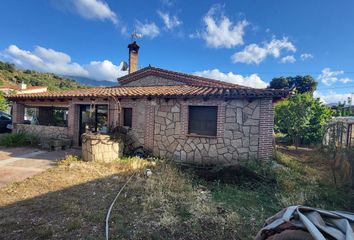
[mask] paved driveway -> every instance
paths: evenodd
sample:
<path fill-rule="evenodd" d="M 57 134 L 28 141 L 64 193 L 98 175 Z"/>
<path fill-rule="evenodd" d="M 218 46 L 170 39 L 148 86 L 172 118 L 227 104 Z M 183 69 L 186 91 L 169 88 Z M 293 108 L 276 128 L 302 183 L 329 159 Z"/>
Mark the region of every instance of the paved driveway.
<path fill-rule="evenodd" d="M 45 170 L 55 165 L 55 161 L 62 159 L 69 154 L 78 155 L 82 152 L 80 150 L 74 149 L 58 151 L 53 151 L 49 152 L 31 148 L 0 148 L 0 188 L 12 182 L 21 181 L 27 178 Z"/>

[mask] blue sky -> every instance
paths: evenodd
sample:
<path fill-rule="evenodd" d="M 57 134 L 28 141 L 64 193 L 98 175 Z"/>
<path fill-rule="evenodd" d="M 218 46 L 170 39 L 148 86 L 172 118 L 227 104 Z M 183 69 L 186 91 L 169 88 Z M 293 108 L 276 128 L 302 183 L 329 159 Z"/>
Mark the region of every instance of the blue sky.
<path fill-rule="evenodd" d="M 16 63 L 20 67 L 67 75 L 83 76 L 99 80 L 115 81 L 116 77 L 127 73 L 120 70 L 120 61 L 127 61 L 128 56 L 127 45 L 130 41 L 130 35 L 134 30 L 143 36 L 137 40 L 141 47 L 139 54 L 139 67 L 144 67 L 148 65 L 205 76 L 256 87 L 264 87 L 273 77 L 311 74 L 320 83 L 316 96 L 329 103 L 346 100 L 354 90 L 354 46 L 354 2 L 349 0 L 335 2 L 330 0 L 266 1 L 262 0 L 198 1 L 166 0 L 144 1 L 127 1 L 105 0 L 3 0 L 0 9 L 0 20 L 3 24 L 0 30 L 0 59 Z"/>

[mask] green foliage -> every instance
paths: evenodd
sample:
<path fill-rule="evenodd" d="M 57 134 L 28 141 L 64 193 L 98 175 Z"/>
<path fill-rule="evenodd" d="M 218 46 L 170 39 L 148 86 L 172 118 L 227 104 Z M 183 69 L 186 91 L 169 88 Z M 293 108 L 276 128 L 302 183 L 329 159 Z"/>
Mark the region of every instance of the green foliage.
<path fill-rule="evenodd" d="M 3 62 L 0 61 L 0 85 L 6 84 L 7 85 L 14 85 L 20 82 L 23 82 L 29 85 L 34 86 L 48 86 L 48 90 L 52 91 L 65 90 L 76 89 L 87 88 L 87 86 L 82 85 L 76 81 L 62 77 L 56 75 L 51 73 L 41 73 L 36 71 L 30 70 L 21 70 L 16 68 L 14 64 Z"/>
<path fill-rule="evenodd" d="M 0 92 L 0 111 L 6 111 L 8 108 L 8 103 L 4 96 L 4 93 L 2 92 Z"/>
<path fill-rule="evenodd" d="M 25 132 L 21 132 L 17 133 L 10 133 L 2 135 L 0 139 L 0 145 L 3 146 L 10 147 L 29 146 L 35 146 L 37 145 L 39 141 L 37 136 L 32 135 Z"/>
<path fill-rule="evenodd" d="M 273 78 L 271 82 L 269 87 L 274 89 L 289 88 L 295 87 L 297 92 L 302 94 L 303 93 L 308 93 L 306 92 L 312 93 L 316 90 L 317 86 L 317 82 L 314 80 L 312 76 L 308 75 L 304 76 L 288 77 L 281 77 Z"/>
<path fill-rule="evenodd" d="M 288 99 L 280 102 L 275 107 L 275 129 L 276 131 L 287 135 L 296 146 L 300 144 L 318 143 L 321 142 L 323 133 L 323 128 L 332 114 L 330 108 L 321 103 L 319 99 L 314 99 L 310 93 L 304 94 L 295 94 Z"/>

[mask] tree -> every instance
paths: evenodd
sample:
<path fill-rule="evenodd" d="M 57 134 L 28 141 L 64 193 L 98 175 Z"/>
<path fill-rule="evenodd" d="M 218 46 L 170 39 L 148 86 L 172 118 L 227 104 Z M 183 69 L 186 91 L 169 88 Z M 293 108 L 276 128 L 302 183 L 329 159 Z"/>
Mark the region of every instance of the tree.
<path fill-rule="evenodd" d="M 275 119 L 276 131 L 286 134 L 297 148 L 300 144 L 309 143 L 318 143 L 321 141 L 323 128 L 331 116 L 331 109 L 320 102 L 320 99 L 314 99 L 311 93 L 306 93 L 302 94 L 295 94 L 288 99 L 280 102 L 275 107 Z"/>
<path fill-rule="evenodd" d="M 290 88 L 295 87 L 297 92 L 301 94 L 304 93 L 312 93 L 316 90 L 317 86 L 317 82 L 314 80 L 312 76 L 308 75 L 304 76 L 286 77 L 281 77 L 273 78 L 270 84 L 269 88 L 279 89 L 284 88 Z"/>
<path fill-rule="evenodd" d="M 8 108 L 8 103 L 4 96 L 4 93 L 2 92 L 0 92 L 0 111 L 6 111 Z"/>

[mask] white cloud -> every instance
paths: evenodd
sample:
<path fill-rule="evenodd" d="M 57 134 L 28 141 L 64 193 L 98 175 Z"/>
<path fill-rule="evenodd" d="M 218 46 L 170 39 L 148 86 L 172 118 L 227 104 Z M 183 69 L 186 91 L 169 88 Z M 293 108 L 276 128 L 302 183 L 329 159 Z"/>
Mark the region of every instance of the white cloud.
<path fill-rule="evenodd" d="M 160 34 L 160 30 L 157 25 L 153 22 L 149 23 L 147 22 L 144 24 L 139 21 L 137 21 L 135 26 L 137 33 L 141 34 L 144 37 L 148 37 L 152 39 L 159 35 Z"/>
<path fill-rule="evenodd" d="M 293 55 L 289 55 L 284 57 L 282 58 L 281 58 L 280 62 L 285 64 L 286 63 L 295 63 L 296 61 L 295 57 Z"/>
<path fill-rule="evenodd" d="M 74 0 L 73 3 L 74 6 L 79 15 L 87 19 L 109 20 L 115 24 L 119 23 L 118 22 L 118 19 L 116 14 L 111 10 L 107 3 L 103 0 Z"/>
<path fill-rule="evenodd" d="M 177 18 L 177 16 L 170 16 L 170 14 L 166 12 L 167 13 L 160 12 L 162 11 L 157 11 L 158 15 L 160 16 L 164 23 L 167 29 L 171 30 L 172 29 L 182 24 L 182 21 Z"/>
<path fill-rule="evenodd" d="M 329 68 L 324 68 L 321 73 L 318 77 L 317 79 L 327 86 L 331 85 L 337 82 L 348 83 L 353 81 L 352 79 L 348 78 L 342 78 L 339 76 L 344 74 L 344 71 L 341 70 L 337 71 L 333 71 Z"/>
<path fill-rule="evenodd" d="M 38 46 L 35 47 L 34 51 L 27 51 L 19 48 L 15 45 L 10 45 L 8 48 L 0 52 L 3 59 L 14 63 L 22 68 L 35 70 L 43 72 L 47 72 L 54 73 L 59 75 L 78 76 L 91 78 L 97 80 L 101 80 L 116 81 L 116 78 L 127 74 L 127 71 L 121 71 L 122 64 L 118 65 L 115 65 L 108 60 L 100 61 L 93 61 L 85 65 L 81 65 L 75 62 L 72 62 L 71 58 L 68 54 L 51 49 Z"/>
<path fill-rule="evenodd" d="M 241 85 L 250 87 L 259 88 L 263 88 L 267 87 L 268 84 L 262 80 L 261 79 L 258 75 L 259 74 L 252 74 L 248 76 L 243 76 L 232 72 L 226 73 L 221 72 L 219 69 L 215 69 L 211 70 L 207 70 L 195 72 L 194 75 L 223 81 Z"/>
<path fill-rule="evenodd" d="M 327 92 L 329 93 L 324 94 L 321 92 L 316 90 L 314 93 L 314 97 L 319 98 L 324 103 L 329 104 L 333 103 L 337 103 L 341 102 L 342 104 L 345 100 L 347 103 L 348 97 L 351 97 L 351 93 L 337 93 L 333 91 Z"/>
<path fill-rule="evenodd" d="M 232 22 L 228 17 L 224 16 L 223 12 L 220 5 L 214 5 L 203 18 L 204 28 L 201 32 L 198 32 L 189 36 L 192 38 L 201 38 L 205 40 L 208 47 L 217 48 L 231 48 L 240 45 L 244 44 L 243 38 L 245 33 L 244 31 L 245 27 L 250 24 L 246 20 L 240 21 L 236 23 Z"/>
<path fill-rule="evenodd" d="M 309 53 L 304 53 L 300 55 L 301 60 L 305 61 L 306 60 L 312 59 L 313 57 L 313 55 Z"/>
<path fill-rule="evenodd" d="M 291 42 L 285 37 L 281 39 L 274 39 L 269 42 L 264 42 L 261 47 L 257 44 L 251 44 L 245 47 L 243 51 L 237 52 L 230 57 L 234 63 L 239 62 L 249 64 L 253 63 L 258 64 L 264 60 L 265 60 L 267 56 L 273 56 L 274 58 L 278 58 L 283 50 L 290 52 L 296 52 L 296 49 L 292 42 Z"/>
<path fill-rule="evenodd" d="M 125 75 L 128 73 L 125 71 L 121 71 L 123 65 L 122 61 L 119 65 L 114 65 L 111 61 L 105 60 L 103 61 L 95 61 L 89 62 L 91 63 L 87 65 L 83 65 L 88 72 L 89 77 L 98 80 L 103 80 L 116 81 L 117 78 Z"/>

